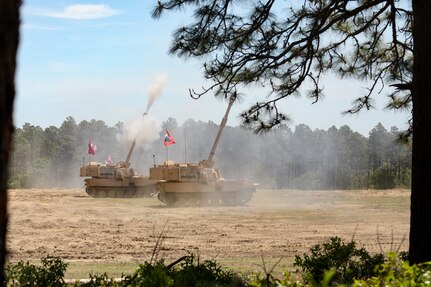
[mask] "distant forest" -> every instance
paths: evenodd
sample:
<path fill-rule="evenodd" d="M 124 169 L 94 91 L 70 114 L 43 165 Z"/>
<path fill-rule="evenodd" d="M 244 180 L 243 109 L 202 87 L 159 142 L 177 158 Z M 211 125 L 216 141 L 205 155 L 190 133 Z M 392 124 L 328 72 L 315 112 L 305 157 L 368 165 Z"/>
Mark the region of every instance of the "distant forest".
<path fill-rule="evenodd" d="M 397 187 L 410 187 L 411 171 L 411 147 L 396 141 L 399 131 L 397 127 L 393 127 L 388 131 L 379 123 L 369 133 L 368 138 L 351 130 L 350 126 L 332 127 L 327 130 L 311 129 L 307 125 L 299 124 L 293 128 L 283 125 L 263 135 L 257 135 L 239 126 L 226 126 L 215 154 L 215 163 L 225 178 L 247 178 L 260 184 L 262 188 L 319 189 L 385 189 Z M 125 159 L 131 145 L 123 145 L 116 139 L 124 126 L 121 122 L 110 128 L 101 120 L 82 121 L 78 124 L 73 117 L 68 117 L 59 127 L 51 126 L 45 129 L 28 123 L 17 129 L 14 135 L 14 151 L 12 157 L 9 180 L 9 188 L 83 188 L 83 179 L 79 177 L 79 167 L 91 160 L 105 163 L 110 157 L 114 163 Z M 142 175 L 148 175 L 148 168 L 155 163 L 159 164 L 167 159 L 179 162 L 197 162 L 208 157 L 218 130 L 218 123 L 188 120 L 179 126 L 175 119 L 169 118 L 162 126 L 159 134 L 160 138 L 149 147 L 138 147 L 133 151 L 131 162 L 135 171 Z M 166 150 L 163 143 L 166 128 L 177 142 Z M 97 153 L 91 156 L 86 153 L 90 138 L 97 144 Z"/>

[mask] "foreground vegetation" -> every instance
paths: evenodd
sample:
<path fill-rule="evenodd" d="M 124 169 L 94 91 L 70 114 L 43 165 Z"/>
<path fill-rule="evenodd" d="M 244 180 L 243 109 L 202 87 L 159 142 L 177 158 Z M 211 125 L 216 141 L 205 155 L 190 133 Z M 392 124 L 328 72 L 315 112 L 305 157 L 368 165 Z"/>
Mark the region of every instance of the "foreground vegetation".
<path fill-rule="evenodd" d="M 124 274 L 119 278 L 112 278 L 106 273 L 100 274 L 90 274 L 88 279 L 74 282 L 67 282 L 63 279 L 68 266 L 60 258 L 47 256 L 41 260 L 41 264 L 35 265 L 28 262 L 21 262 L 9 264 L 6 271 L 6 286 L 90 286 L 110 286 L 114 287 L 131 286 L 244 286 L 257 287 L 276 286 L 281 287 L 286 286 L 358 286 L 431 286 L 431 263 L 427 263 L 410 266 L 406 260 L 408 254 L 393 251 L 385 255 L 381 254 L 370 255 L 364 248 L 358 248 L 353 240 L 346 243 L 336 236 L 325 243 L 316 245 L 311 248 L 309 253 L 302 256 L 296 256 L 294 265 L 303 271 L 294 273 L 286 272 L 279 276 L 273 272 L 276 265 L 263 267 L 262 273 L 244 275 L 222 267 L 216 261 L 210 260 L 201 261 L 192 254 L 180 258 L 169 264 L 155 257 L 148 262 L 144 262 L 131 274 Z"/>

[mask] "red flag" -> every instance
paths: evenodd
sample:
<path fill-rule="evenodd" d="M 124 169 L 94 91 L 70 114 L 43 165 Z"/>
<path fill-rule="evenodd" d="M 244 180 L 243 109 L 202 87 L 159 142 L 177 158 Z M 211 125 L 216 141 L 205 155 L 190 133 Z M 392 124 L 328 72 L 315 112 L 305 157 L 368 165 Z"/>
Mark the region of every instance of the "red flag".
<path fill-rule="evenodd" d="M 95 154 L 97 150 L 97 147 L 95 142 L 91 139 L 90 138 L 88 145 L 88 154 L 96 155 Z"/>
<path fill-rule="evenodd" d="M 175 144 L 175 140 L 174 139 L 170 134 L 167 129 L 166 131 L 164 140 L 164 144 L 166 147 L 170 145 Z"/>

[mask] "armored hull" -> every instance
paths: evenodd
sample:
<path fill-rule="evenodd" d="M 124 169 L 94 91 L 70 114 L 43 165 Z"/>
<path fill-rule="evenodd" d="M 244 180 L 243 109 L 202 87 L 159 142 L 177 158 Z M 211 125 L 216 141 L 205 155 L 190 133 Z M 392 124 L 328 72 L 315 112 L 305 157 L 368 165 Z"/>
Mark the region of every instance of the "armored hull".
<path fill-rule="evenodd" d="M 84 179 L 86 193 L 95 198 L 124 198 L 147 197 L 153 196 L 156 192 L 155 181 L 149 179 L 149 177 L 137 176 L 134 173 L 133 169 L 126 167 L 120 163 L 116 165 L 109 165 L 92 162 L 87 165 L 80 168 L 80 176 L 91 177 Z"/>
<path fill-rule="evenodd" d="M 202 183 L 188 182 L 190 183 L 166 182 L 160 182 L 156 185 L 158 192 L 158 199 L 162 202 L 170 206 L 195 206 L 218 205 L 243 205 L 251 199 L 256 189 L 253 185 L 242 181 L 230 180 L 220 180 L 216 182 Z"/>
<path fill-rule="evenodd" d="M 211 168 L 206 168 L 197 164 L 191 163 L 179 163 L 167 162 L 162 165 L 156 165 L 150 169 L 150 179 L 157 181 L 156 186 L 158 199 L 169 206 L 194 206 L 217 205 L 243 205 L 251 199 L 256 190 L 257 184 L 244 180 L 238 180 L 234 179 L 228 180 L 221 177 L 219 170 Z"/>

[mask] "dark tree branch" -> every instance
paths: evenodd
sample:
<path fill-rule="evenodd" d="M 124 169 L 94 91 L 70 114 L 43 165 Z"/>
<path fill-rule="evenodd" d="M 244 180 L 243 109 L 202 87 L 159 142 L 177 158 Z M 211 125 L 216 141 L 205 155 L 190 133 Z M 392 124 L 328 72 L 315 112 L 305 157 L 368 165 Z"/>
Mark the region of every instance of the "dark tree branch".
<path fill-rule="evenodd" d="M 215 0 L 199 1 L 178 1 L 170 0 L 157 6 L 154 12 L 158 18 L 163 11 L 183 9 L 187 6 L 197 6 L 195 17 L 196 22 L 175 32 L 170 52 L 183 57 L 195 57 L 208 59 L 204 65 L 205 77 L 213 81 L 212 85 L 199 91 L 191 89 L 190 93 L 193 98 L 198 98 L 213 90 L 217 94 L 229 93 L 243 86 L 255 83 L 271 88 L 271 97 L 267 101 L 253 106 L 242 115 L 244 123 L 250 125 L 256 124 L 260 130 L 264 130 L 272 125 L 281 123 L 276 102 L 297 93 L 304 83 L 309 82 L 314 87 L 306 94 L 316 102 L 321 98 L 322 88 L 319 81 L 321 74 L 329 70 L 334 70 L 342 77 L 350 77 L 371 82 L 367 94 L 360 98 L 348 113 L 355 113 L 372 107 L 372 99 L 375 93 L 379 94 L 384 85 L 377 89 L 377 83 L 405 83 L 411 80 L 411 63 L 412 53 L 411 30 L 411 12 L 396 6 L 397 2 L 393 0 L 343 1 L 330 0 L 320 1 L 304 1 L 301 7 L 289 9 L 280 19 L 271 14 L 276 0 L 260 1 L 244 1 L 240 2 Z M 253 6 L 249 13 L 233 14 L 234 11 L 243 11 L 235 6 L 247 3 Z M 386 42 L 386 38 L 390 29 L 391 40 Z M 328 41 L 327 37 L 335 37 L 334 41 Z"/>

